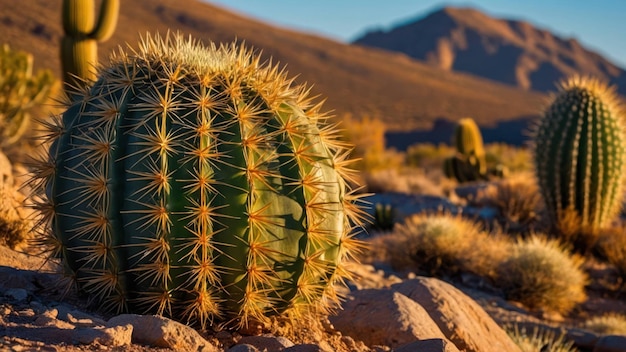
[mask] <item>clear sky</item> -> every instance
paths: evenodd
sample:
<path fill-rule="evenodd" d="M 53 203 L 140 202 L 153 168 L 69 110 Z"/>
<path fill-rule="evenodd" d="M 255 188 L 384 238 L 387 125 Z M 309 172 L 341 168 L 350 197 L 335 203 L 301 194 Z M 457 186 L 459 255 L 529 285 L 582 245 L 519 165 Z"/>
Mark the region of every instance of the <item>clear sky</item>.
<path fill-rule="evenodd" d="M 283 27 L 306 31 L 345 42 L 352 40 L 367 29 L 378 28 L 385 29 L 408 20 L 421 17 L 433 10 L 446 5 L 475 7 L 495 17 L 525 20 L 541 28 L 547 29 L 560 36 L 575 38 L 588 48 L 598 52 L 616 64 L 626 68 L 626 0 L 474 0 L 468 1 L 446 0 L 326 0 L 203 0 L 239 13 Z"/>

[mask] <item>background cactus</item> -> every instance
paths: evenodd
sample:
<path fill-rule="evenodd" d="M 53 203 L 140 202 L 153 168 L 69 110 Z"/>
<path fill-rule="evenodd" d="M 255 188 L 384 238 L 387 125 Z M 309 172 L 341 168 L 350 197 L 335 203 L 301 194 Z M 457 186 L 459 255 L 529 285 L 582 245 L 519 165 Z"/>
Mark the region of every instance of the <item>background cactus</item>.
<path fill-rule="evenodd" d="M 585 228 L 596 229 L 605 225 L 615 216 L 620 209 L 623 196 L 622 176 L 624 169 L 624 153 L 625 143 L 623 114 L 619 107 L 613 90 L 597 80 L 579 77 L 574 77 L 560 83 L 559 91 L 545 111 L 537 126 L 534 138 L 534 157 L 536 173 L 541 191 L 551 218 L 556 225 L 567 212 L 577 215 L 580 225 Z"/>
<path fill-rule="evenodd" d="M 387 231 L 393 230 L 394 226 L 395 209 L 393 208 L 391 204 L 376 203 L 374 209 L 374 216 L 372 228 L 376 230 Z"/>
<path fill-rule="evenodd" d="M 12 50 L 5 43 L 0 50 L 0 146 L 5 147 L 18 141 L 28 128 L 31 118 L 31 111 L 38 105 L 46 101 L 54 84 L 55 80 L 50 70 L 42 70 L 33 75 L 33 56 L 27 53 Z"/>
<path fill-rule="evenodd" d="M 41 224 L 46 231 L 43 240 L 62 261 L 80 289 L 103 305 L 118 310 L 166 314 L 188 322 L 224 321 L 244 326 L 251 320 L 266 320 L 267 315 L 283 312 L 293 315 L 331 308 L 339 299 L 335 286 L 348 276 L 345 266 L 361 243 L 352 237 L 352 227 L 360 224 L 363 215 L 347 181 L 351 179 L 345 143 L 336 139 L 337 133 L 309 97 L 307 87 L 294 85 L 279 68 L 261 65 L 252 53 L 235 45 L 206 47 L 178 35 L 165 38 L 146 36 L 136 52 L 114 57 L 91 88 L 75 95 L 56 127 L 51 127 L 50 155 L 41 162 L 36 181 L 45 191 L 45 200 L 37 206 L 45 214 Z"/>
<path fill-rule="evenodd" d="M 98 19 L 95 23 L 95 0 L 63 0 L 62 17 L 63 27 L 65 35 L 62 39 L 61 48 L 61 57 L 63 77 L 66 86 L 78 87 L 83 84 L 77 80 L 95 81 L 96 77 L 95 68 L 98 62 L 97 43 L 107 40 L 113 33 L 116 27 L 119 9 L 119 0 L 102 0 Z"/>
<path fill-rule="evenodd" d="M 459 120 L 455 129 L 452 140 L 452 145 L 456 148 L 457 154 L 444 160 L 444 172 L 447 177 L 456 179 L 459 182 L 475 181 L 487 178 L 487 169 L 482 136 L 478 127 L 472 118 L 464 118 Z"/>

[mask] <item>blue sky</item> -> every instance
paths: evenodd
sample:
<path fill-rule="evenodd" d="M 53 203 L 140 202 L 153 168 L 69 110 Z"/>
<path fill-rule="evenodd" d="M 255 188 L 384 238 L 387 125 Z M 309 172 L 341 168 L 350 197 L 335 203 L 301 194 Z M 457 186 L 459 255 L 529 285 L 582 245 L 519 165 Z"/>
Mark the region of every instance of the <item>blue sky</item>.
<path fill-rule="evenodd" d="M 413 18 L 421 17 L 432 10 L 446 5 L 469 6 L 479 9 L 493 16 L 525 20 L 539 27 L 547 29 L 562 37 L 574 37 L 587 47 L 600 53 L 616 64 L 626 68 L 626 0 L 480 0 L 464 1 L 450 0 L 446 1 L 428 0 L 325 0 L 305 1 L 301 0 L 204 0 L 206 1 L 279 26 L 311 32 L 345 42 L 350 41 L 368 28 L 388 28 L 394 24 L 405 22 Z"/>

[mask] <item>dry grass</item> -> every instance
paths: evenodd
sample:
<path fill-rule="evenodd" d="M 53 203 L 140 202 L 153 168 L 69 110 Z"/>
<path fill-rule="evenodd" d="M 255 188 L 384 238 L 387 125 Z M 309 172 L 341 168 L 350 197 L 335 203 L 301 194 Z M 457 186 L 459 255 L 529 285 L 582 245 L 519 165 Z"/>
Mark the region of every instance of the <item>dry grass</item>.
<path fill-rule="evenodd" d="M 511 338 L 520 348 L 522 352 L 576 352 L 579 350 L 574 347 L 574 343 L 571 341 L 566 341 L 564 335 L 560 335 L 556 336 L 552 331 L 542 331 L 537 328 L 533 329 L 532 333 L 528 333 L 525 329 L 521 329 L 516 325 L 512 327 L 508 327 L 505 329 Z"/>
<path fill-rule="evenodd" d="M 615 266 L 619 272 L 622 278 L 626 278 L 626 229 L 622 226 L 616 226 L 618 227 L 604 229 L 599 232 L 598 239 L 598 249 L 600 253 L 605 259 L 609 263 Z"/>
<path fill-rule="evenodd" d="M 599 229 L 595 229 L 585 226 L 581 226 L 582 221 L 575 210 L 566 210 L 559 218 L 554 226 L 552 233 L 553 235 L 565 243 L 571 244 L 575 252 L 583 254 L 590 254 L 595 249 L 599 242 L 601 233 L 606 230 Z"/>
<path fill-rule="evenodd" d="M 20 210 L 22 199 L 18 196 L 17 191 L 10 188 L 0 187 L 0 245 L 6 246 L 13 249 L 18 249 L 25 245 L 28 239 L 30 238 L 29 233 L 31 226 L 30 222 L 26 220 L 23 214 Z"/>
<path fill-rule="evenodd" d="M 392 265 L 397 268 L 413 268 L 431 275 L 449 275 L 461 272 L 471 272 L 484 277 L 493 277 L 496 264 L 502 260 L 506 254 L 507 242 L 503 239 L 494 237 L 483 231 L 477 223 L 457 215 L 443 213 L 439 214 L 420 214 L 407 218 L 404 223 L 397 224 L 392 235 L 387 236 L 386 247 L 389 252 L 389 259 Z"/>
<path fill-rule="evenodd" d="M 417 194 L 439 196 L 444 196 L 450 193 L 456 184 L 454 181 L 445 178 L 441 170 L 437 170 L 433 172 L 427 173 L 422 169 L 407 168 L 403 169 L 386 169 L 369 172 L 363 174 L 363 182 L 367 187 L 367 191 L 375 193 L 394 192 L 409 194 Z"/>
<path fill-rule="evenodd" d="M 504 291 L 508 299 L 518 301 L 532 309 L 537 309 L 564 314 L 586 299 L 585 288 L 587 277 L 581 268 L 583 262 L 582 258 L 569 253 L 559 241 L 549 240 L 537 234 L 526 239 L 520 240 L 512 247 L 510 256 L 499 265 L 497 283 Z"/>
<path fill-rule="evenodd" d="M 486 161 L 488 166 L 492 167 L 499 164 L 505 166 L 510 173 L 525 173 L 533 171 L 533 164 L 530 151 L 526 148 L 522 148 L 509 145 L 502 143 L 491 143 L 485 145 Z"/>
<path fill-rule="evenodd" d="M 533 176 L 528 173 L 518 173 L 507 179 L 495 183 L 493 187 L 489 187 L 479 194 L 476 203 L 493 207 L 498 210 L 498 221 L 500 226 L 510 233 L 519 233 L 526 234 L 545 225 L 540 222 L 544 204 Z"/>
<path fill-rule="evenodd" d="M 582 326 L 583 328 L 602 335 L 626 335 L 626 316 L 619 314 L 614 313 L 610 313 L 601 316 L 597 316 L 590 319 L 584 322 Z"/>

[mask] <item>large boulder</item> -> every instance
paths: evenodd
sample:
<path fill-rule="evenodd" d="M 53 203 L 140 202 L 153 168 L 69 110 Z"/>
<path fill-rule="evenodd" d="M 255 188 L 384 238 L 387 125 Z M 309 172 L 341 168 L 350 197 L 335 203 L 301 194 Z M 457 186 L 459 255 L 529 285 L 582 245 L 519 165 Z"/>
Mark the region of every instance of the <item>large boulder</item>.
<path fill-rule="evenodd" d="M 401 293 L 386 289 L 367 289 L 352 292 L 343 306 L 343 310 L 336 315 L 330 318 L 331 323 L 343 334 L 362 340 L 367 346 L 381 345 L 395 347 L 423 339 L 441 339 L 447 341 L 445 336 L 424 308 Z"/>
<path fill-rule="evenodd" d="M 420 277 L 397 284 L 392 285 L 391 289 L 395 290 L 418 303 L 424 308 L 446 337 L 456 345 L 459 350 L 471 352 L 521 352 L 520 348 L 515 344 L 503 329 L 499 327 L 487 313 L 472 299 L 453 286 L 440 280 L 433 278 Z"/>

